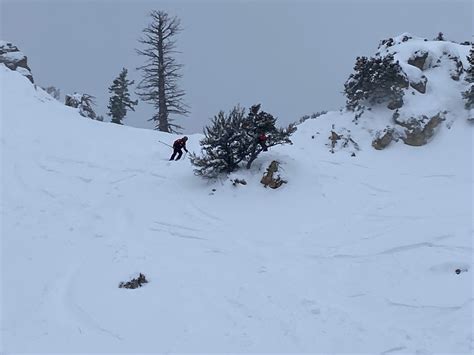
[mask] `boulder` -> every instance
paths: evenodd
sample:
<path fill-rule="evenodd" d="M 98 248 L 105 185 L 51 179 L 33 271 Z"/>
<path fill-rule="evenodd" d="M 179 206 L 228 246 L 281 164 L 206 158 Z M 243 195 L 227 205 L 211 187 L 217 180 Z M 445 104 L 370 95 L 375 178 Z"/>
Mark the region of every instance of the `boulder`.
<path fill-rule="evenodd" d="M 28 78 L 32 84 L 34 81 L 31 70 L 28 66 L 27 61 L 27 57 L 23 53 L 19 51 L 18 47 L 14 46 L 11 42 L 0 41 L 0 63 L 2 63 L 8 68 L 14 71 L 16 71 Z"/>
<path fill-rule="evenodd" d="M 448 55 L 448 57 L 453 63 L 453 67 L 450 71 L 450 78 L 456 81 L 459 81 L 462 74 L 463 74 L 464 70 L 462 62 L 458 56 L 452 55 Z"/>
<path fill-rule="evenodd" d="M 399 99 L 394 99 L 389 102 L 387 106 L 387 108 L 391 110 L 395 110 L 400 108 L 402 107 L 404 102 L 403 103 L 403 98 L 397 98 Z"/>
<path fill-rule="evenodd" d="M 265 189 L 267 187 L 274 189 L 278 188 L 285 183 L 287 183 L 288 182 L 282 179 L 281 179 L 279 175 L 275 175 L 278 171 L 279 167 L 279 163 L 276 161 L 272 161 L 263 176 L 260 182 L 264 185 Z"/>
<path fill-rule="evenodd" d="M 420 70 L 424 70 L 425 68 L 426 61 L 428 57 L 428 52 L 420 50 L 417 50 L 408 60 L 408 64 L 412 65 L 420 69 Z"/>
<path fill-rule="evenodd" d="M 426 93 L 426 88 L 428 80 L 426 76 L 422 75 L 421 80 L 417 82 L 410 82 L 410 86 L 412 87 L 419 92 L 423 94 Z"/>
<path fill-rule="evenodd" d="M 377 150 L 382 150 L 388 146 L 393 140 L 395 140 L 393 128 L 388 127 L 383 130 L 378 132 L 377 133 L 373 141 L 372 142 L 372 146 Z"/>
<path fill-rule="evenodd" d="M 428 143 L 435 133 L 435 130 L 439 125 L 445 119 L 443 114 L 441 112 L 431 117 L 428 117 L 424 115 L 420 117 L 413 117 L 406 121 L 399 120 L 399 113 L 394 114 L 394 119 L 396 123 L 404 128 L 404 132 L 400 137 L 405 144 L 412 146 L 422 146 Z"/>

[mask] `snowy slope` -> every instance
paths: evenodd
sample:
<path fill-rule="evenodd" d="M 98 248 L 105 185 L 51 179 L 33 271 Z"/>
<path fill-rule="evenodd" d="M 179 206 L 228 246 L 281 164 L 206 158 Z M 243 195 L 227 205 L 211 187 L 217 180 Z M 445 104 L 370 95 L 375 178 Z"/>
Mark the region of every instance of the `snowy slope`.
<path fill-rule="evenodd" d="M 328 153 L 327 140 L 332 125 L 350 126 L 348 114 L 333 112 L 300 125 L 293 139 L 294 145 L 274 148 L 257 160 L 251 171 L 240 171 L 231 177 L 245 177 L 249 184 L 235 188 L 228 179 L 210 183 L 194 176 L 189 161 L 167 162 L 171 150 L 157 141 L 172 142 L 175 136 L 98 122 L 84 118 L 31 85 L 26 78 L 0 65 L 2 176 L 2 351 L 7 353 L 130 352 L 244 352 L 471 353 L 474 347 L 472 307 L 472 185 L 472 127 L 463 119 L 454 119 L 449 130 L 444 126 L 429 145 L 416 148 L 397 143 L 380 152 L 370 148 L 371 133 L 360 126 L 350 127 L 362 148 L 355 158 L 346 152 Z M 288 183 L 278 190 L 265 189 L 258 183 L 265 168 L 272 159 L 280 160 Z M 118 289 L 118 283 L 132 278 L 142 271 L 151 282 L 138 290 Z M 198 151 L 200 135 L 190 136 L 189 149 Z M 465 270 L 457 276 L 454 271 L 458 268 Z"/>

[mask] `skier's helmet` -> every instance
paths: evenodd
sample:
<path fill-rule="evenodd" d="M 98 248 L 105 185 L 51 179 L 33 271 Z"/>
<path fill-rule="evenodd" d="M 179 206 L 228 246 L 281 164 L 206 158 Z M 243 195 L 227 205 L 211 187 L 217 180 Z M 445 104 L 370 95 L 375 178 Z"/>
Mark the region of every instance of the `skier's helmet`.
<path fill-rule="evenodd" d="M 184 141 L 187 141 L 188 139 L 187 135 L 186 137 L 185 135 L 183 138 Z"/>

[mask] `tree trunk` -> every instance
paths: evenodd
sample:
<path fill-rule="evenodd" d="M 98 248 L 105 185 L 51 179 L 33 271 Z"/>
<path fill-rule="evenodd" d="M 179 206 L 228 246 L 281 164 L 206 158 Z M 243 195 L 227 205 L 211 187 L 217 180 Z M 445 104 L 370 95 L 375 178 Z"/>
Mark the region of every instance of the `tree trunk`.
<path fill-rule="evenodd" d="M 162 20 L 160 20 L 158 32 L 158 97 L 158 122 L 158 126 L 160 131 L 166 132 L 170 133 L 170 128 L 168 122 L 168 115 L 166 102 L 165 85 L 165 76 L 164 55 L 164 51 L 163 44 L 164 46 L 163 35 L 163 28 L 164 24 Z"/>

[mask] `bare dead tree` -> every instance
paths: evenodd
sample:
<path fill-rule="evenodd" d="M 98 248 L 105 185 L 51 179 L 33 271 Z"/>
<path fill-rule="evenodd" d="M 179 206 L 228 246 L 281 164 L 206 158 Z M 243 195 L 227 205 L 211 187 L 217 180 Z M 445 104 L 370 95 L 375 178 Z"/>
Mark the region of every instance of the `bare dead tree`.
<path fill-rule="evenodd" d="M 188 107 L 184 102 L 185 91 L 179 87 L 178 82 L 182 75 L 180 71 L 184 65 L 177 63 L 175 56 L 177 53 L 175 36 L 181 32 L 180 21 L 177 17 L 170 17 L 166 12 L 160 11 L 152 11 L 150 14 L 152 21 L 143 31 L 143 37 L 138 41 L 145 46 L 145 50 L 137 49 L 137 53 L 146 57 L 146 63 L 137 69 L 142 71 L 143 78 L 137 87 L 137 93 L 141 99 L 151 103 L 157 111 L 150 120 L 155 121 L 155 129 L 165 132 L 176 133 L 181 127 L 173 123 L 173 119 L 169 118 L 170 114 L 182 115 L 186 116 L 189 112 Z"/>

